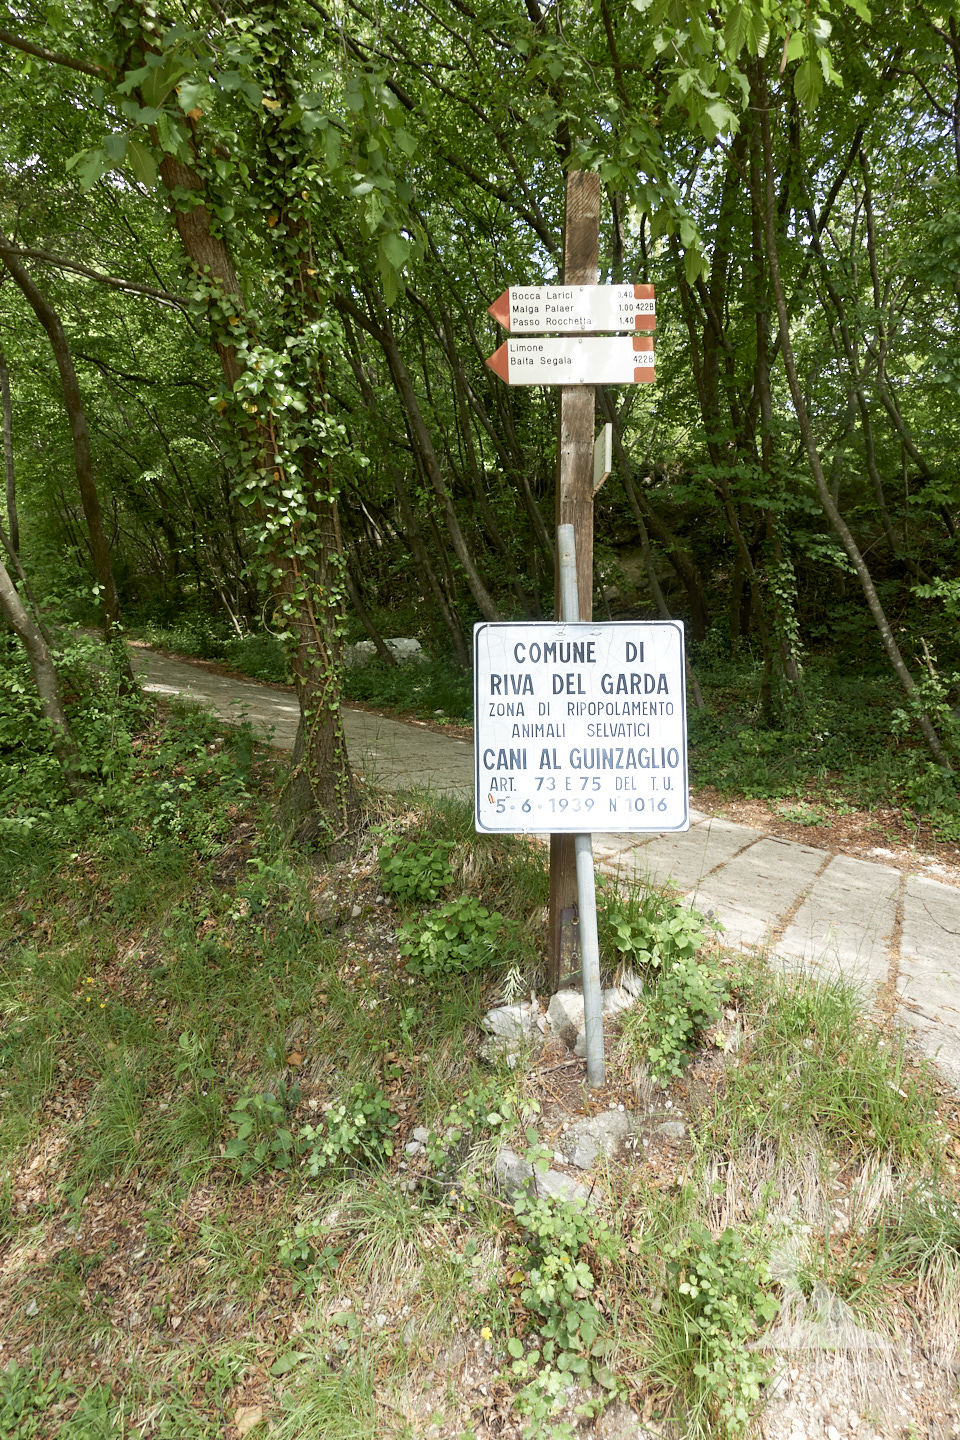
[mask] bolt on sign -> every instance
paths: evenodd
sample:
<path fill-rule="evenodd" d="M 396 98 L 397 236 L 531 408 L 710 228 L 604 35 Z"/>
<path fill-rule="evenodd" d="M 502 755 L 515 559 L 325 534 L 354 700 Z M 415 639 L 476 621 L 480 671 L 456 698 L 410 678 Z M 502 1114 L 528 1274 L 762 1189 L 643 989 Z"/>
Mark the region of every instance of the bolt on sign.
<path fill-rule="evenodd" d="M 474 629 L 475 725 L 475 825 L 479 832 L 685 831 L 689 825 L 684 646 L 682 621 L 590 623 L 478 623 Z"/>

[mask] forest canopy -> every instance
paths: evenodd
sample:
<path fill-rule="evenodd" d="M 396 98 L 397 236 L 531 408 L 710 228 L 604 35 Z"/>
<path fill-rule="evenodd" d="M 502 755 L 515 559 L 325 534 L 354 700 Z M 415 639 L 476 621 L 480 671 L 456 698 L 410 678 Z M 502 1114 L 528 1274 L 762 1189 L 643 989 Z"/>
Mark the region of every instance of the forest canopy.
<path fill-rule="evenodd" d="M 185 619 L 209 635 L 280 637 L 298 689 L 304 725 L 288 793 L 290 819 L 306 839 L 349 831 L 358 806 L 338 718 L 343 641 L 393 634 L 416 633 L 436 658 L 466 669 L 474 621 L 553 615 L 557 391 L 504 386 L 485 364 L 502 337 L 486 310 L 506 286 L 561 278 L 564 181 L 570 170 L 598 171 L 602 185 L 601 282 L 653 282 L 657 292 L 656 385 L 597 390 L 597 424 L 613 421 L 615 469 L 594 504 L 596 615 L 683 618 L 698 675 L 737 666 L 741 719 L 732 722 L 707 682 L 695 737 L 777 734 L 827 772 L 842 767 L 845 744 L 896 748 L 900 794 L 957 831 L 960 449 L 960 14 L 956 6 L 734 3 L 680 8 L 669 0 L 636 0 L 624 7 L 414 0 L 386 11 L 316 0 L 158 6 L 113 0 L 11 8 L 0 32 L 4 87 L 0 301 L 6 476 L 4 614 L 22 640 L 17 602 L 56 667 L 65 619 L 92 619 L 94 593 L 106 627 Z M 84 783 L 69 723 L 76 689 L 68 680 L 60 732 L 52 690 L 38 699 L 69 785 Z M 4 705 L 24 705 L 23 657 L 41 653 L 6 639 Z M 876 681 L 856 743 L 837 717 L 840 689 L 857 706 Z"/>

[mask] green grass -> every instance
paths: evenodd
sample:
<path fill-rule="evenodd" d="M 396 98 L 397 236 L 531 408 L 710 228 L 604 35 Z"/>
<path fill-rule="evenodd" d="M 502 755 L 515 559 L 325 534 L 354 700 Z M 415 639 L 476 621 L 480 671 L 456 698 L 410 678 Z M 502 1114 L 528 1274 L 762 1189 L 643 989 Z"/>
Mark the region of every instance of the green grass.
<path fill-rule="evenodd" d="M 376 855 L 382 831 L 367 830 L 353 859 L 333 868 L 284 849 L 271 824 L 275 777 L 248 737 L 230 735 L 188 708 L 176 707 L 132 737 L 129 782 L 105 789 L 94 809 L 37 820 L 0 859 L 0 1336 L 23 1369 L 0 1370 L 0 1440 L 87 1440 L 144 1433 L 180 1440 L 214 1440 L 244 1407 L 261 1404 L 276 1436 L 415 1435 L 437 1411 L 441 1435 L 470 1435 L 469 1405 L 441 1357 L 462 1341 L 489 1388 L 506 1382 L 534 1405 L 562 1371 L 545 1358 L 524 1378 L 511 1369 L 517 1343 L 526 1357 L 552 1314 L 547 1299 L 528 1309 L 532 1267 L 551 1247 L 488 1181 L 501 1134 L 521 1154 L 556 1122 L 541 1117 L 559 1080 L 568 1105 L 589 1103 L 559 1072 L 493 1070 L 477 1062 L 477 1022 L 506 979 L 502 960 L 444 986 L 425 984 L 397 964 L 396 926 L 424 910 L 384 905 Z M 654 974 L 685 946 L 736 1007 L 740 1048 L 721 1051 L 709 1022 L 693 1027 L 678 1078 L 659 1090 L 642 1075 L 656 1037 L 632 1020 L 607 1058 L 612 1097 L 674 1107 L 690 1130 L 682 1147 L 596 1168 L 602 1206 L 561 1266 L 587 1265 L 594 1281 L 603 1362 L 655 1420 L 679 1416 L 683 1434 L 734 1437 L 741 1422 L 710 1375 L 725 1375 L 752 1414 L 749 1364 L 766 1297 L 780 1298 L 762 1265 L 799 1214 L 810 1222 L 797 1263 L 803 1286 L 825 1283 L 870 1325 L 890 1299 L 948 1336 L 960 1272 L 960 1230 L 935 1090 L 891 1036 L 863 1024 L 859 996 L 845 986 L 779 978 L 716 950 L 662 896 L 600 894 L 610 968 L 623 956 Z M 514 976 L 520 994 L 541 986 L 547 877 L 544 851 L 520 837 L 475 836 L 469 804 L 380 797 L 368 818 L 427 846 L 450 845 L 451 895 L 468 895 L 504 913 L 525 936 Z M 440 1136 L 456 1124 L 459 1173 L 438 1156 L 403 1169 L 405 1150 L 343 1159 L 310 1181 L 300 1164 L 243 1166 L 228 1153 L 238 1100 L 266 1092 L 276 1097 L 263 1128 L 322 1126 L 325 1109 L 361 1082 L 400 1118 L 399 1140 L 421 1123 Z M 728 1316 L 711 1339 L 679 1273 L 702 1253 L 719 1268 L 721 1299 L 739 1296 L 755 1318 L 744 1328 Z M 838 1174 L 853 1194 L 869 1193 L 848 1233 L 830 1230 Z M 175 786 L 172 809 L 156 803 L 160 785 Z M 560 1407 L 541 1432 L 576 1418 Z M 609 1221 L 614 1243 L 600 1243 L 599 1220 Z"/>
<path fill-rule="evenodd" d="M 803 671 L 803 706 L 770 724 L 759 713 L 760 665 L 747 650 L 732 660 L 718 653 L 713 635 L 691 651 L 707 706 L 702 712 L 691 708 L 688 715 L 691 784 L 711 787 L 725 794 L 802 802 L 779 810 L 784 818 L 803 825 L 823 824 L 824 811 L 899 807 L 911 825 L 928 824 L 937 840 L 960 840 L 960 794 L 955 779 L 932 765 L 917 728 L 901 728 L 896 717 L 904 702 L 893 676 L 875 667 L 852 671 L 836 655 L 808 656 Z"/>
<path fill-rule="evenodd" d="M 748 1026 L 735 1058 L 728 1064 L 722 1089 L 702 1122 L 714 1146 L 735 1146 L 757 1137 L 798 1152 L 815 1136 L 841 1153 L 853 1152 L 890 1158 L 899 1164 L 931 1163 L 941 1154 L 935 1126 L 937 1097 L 933 1071 L 908 1065 L 904 1042 L 896 1031 L 884 1032 L 863 1020 L 864 1001 L 854 986 L 844 981 L 819 982 L 805 977 L 772 979 L 764 975 L 754 980 L 751 1000 L 756 1021 Z"/>
<path fill-rule="evenodd" d="M 439 723 L 452 722 L 461 725 L 473 725 L 473 676 L 458 669 L 446 661 L 438 660 L 389 667 L 377 657 L 364 667 L 346 669 L 344 677 L 344 694 L 346 699 L 413 714 Z"/>

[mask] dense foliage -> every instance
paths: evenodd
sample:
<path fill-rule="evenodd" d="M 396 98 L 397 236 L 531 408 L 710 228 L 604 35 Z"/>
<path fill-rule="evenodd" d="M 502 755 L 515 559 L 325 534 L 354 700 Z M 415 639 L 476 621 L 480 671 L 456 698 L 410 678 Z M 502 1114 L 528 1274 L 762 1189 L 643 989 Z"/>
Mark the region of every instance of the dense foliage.
<path fill-rule="evenodd" d="M 711 747 L 710 778 L 736 785 L 756 748 L 834 774 L 861 748 L 895 757 L 909 803 L 956 825 L 957 581 L 960 241 L 960 39 L 956 7 L 774 6 L 751 0 L 676 13 L 666 1 L 576 12 L 509 0 L 406 7 L 381 23 L 355 3 L 333 13 L 312 0 L 165 8 L 114 0 L 104 7 L 27 5 L 4 40 L 3 224 L 6 263 L 25 266 L 61 318 L 78 373 L 117 587 L 128 622 L 183 626 L 241 648 L 267 627 L 284 636 L 306 723 L 308 784 L 333 833 L 353 806 L 336 714 L 341 640 L 416 632 L 436 657 L 467 666 L 472 621 L 552 614 L 555 391 L 504 387 L 484 363 L 501 339 L 484 309 L 507 284 L 555 280 L 561 261 L 564 168 L 597 168 L 604 183 L 600 278 L 657 284 L 657 385 L 597 393 L 597 419 L 615 422 L 615 472 L 596 498 L 596 613 L 612 617 L 678 615 L 686 621 L 707 704 L 697 729 Z M 11 270 L 0 290 L 0 335 L 12 402 L 8 529 L 18 508 L 22 564 L 40 599 L 93 573 L 61 383 L 51 348 Z"/>

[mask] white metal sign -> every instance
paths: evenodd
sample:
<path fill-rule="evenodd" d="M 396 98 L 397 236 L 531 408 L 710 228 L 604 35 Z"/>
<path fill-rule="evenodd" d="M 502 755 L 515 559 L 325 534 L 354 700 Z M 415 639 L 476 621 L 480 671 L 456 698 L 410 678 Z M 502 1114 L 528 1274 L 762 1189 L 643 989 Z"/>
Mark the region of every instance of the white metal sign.
<path fill-rule="evenodd" d="M 656 327 L 654 286 L 649 284 L 618 284 L 620 285 L 511 286 L 489 307 L 489 313 L 512 334 L 536 334 L 544 332 L 584 332 L 650 330 Z"/>
<path fill-rule="evenodd" d="M 527 339 L 509 339 L 485 362 L 509 385 L 582 385 L 642 383 L 655 381 L 653 338 L 624 336 L 582 337 L 559 337 L 540 336 Z"/>
<path fill-rule="evenodd" d="M 685 695 L 684 638 L 682 621 L 559 624 L 479 623 L 474 629 L 475 695 L 475 815 L 477 831 L 507 832 L 680 831 L 689 827 Z"/>

